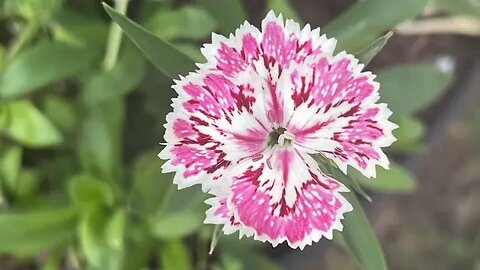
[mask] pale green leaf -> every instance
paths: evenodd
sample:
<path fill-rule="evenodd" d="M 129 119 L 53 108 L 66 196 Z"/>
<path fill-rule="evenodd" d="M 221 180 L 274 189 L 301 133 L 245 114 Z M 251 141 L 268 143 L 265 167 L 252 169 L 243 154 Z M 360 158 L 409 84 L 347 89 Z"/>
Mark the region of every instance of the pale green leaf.
<path fill-rule="evenodd" d="M 122 29 L 140 49 L 145 55 L 158 69 L 171 78 L 177 78 L 179 74 L 185 75 L 189 72 L 195 70 L 195 63 L 187 56 L 179 51 L 171 45 L 163 40 L 157 37 L 126 17 L 120 14 L 104 3 L 104 7 L 106 11 L 110 16 Z"/>
<path fill-rule="evenodd" d="M 198 2 L 200 6 L 204 7 L 209 13 L 211 13 L 218 23 L 221 33 L 225 35 L 232 33 L 244 22 L 247 18 L 246 12 L 243 5 L 243 1 L 239 0 L 224 0 L 220 1 L 216 0 L 199 0 Z"/>
<path fill-rule="evenodd" d="M 65 44 L 58 42 L 41 42 L 19 53 L 6 67 L 0 79 L 0 96 L 4 98 L 12 98 L 19 97 L 32 92 L 50 84 L 75 75 L 89 67 L 96 58 L 96 51 L 92 50 L 71 47 Z"/>
<path fill-rule="evenodd" d="M 345 218 L 343 222 L 344 227 L 342 234 L 348 249 L 357 260 L 363 270 L 368 270 L 372 269 L 379 270 L 387 270 L 387 266 L 384 257 L 383 252 L 375 234 L 363 210 L 361 205 L 354 194 L 350 192 L 342 193 L 342 194 L 350 203 L 353 207 L 353 211 L 345 214 Z"/>
<path fill-rule="evenodd" d="M 189 250 L 182 241 L 178 240 L 170 240 L 172 241 L 167 241 L 161 246 L 160 251 L 161 264 L 163 270 L 188 270 L 193 269 L 192 260 Z"/>
<path fill-rule="evenodd" d="M 185 6 L 177 10 L 161 9 L 151 15 L 145 24 L 145 28 L 149 30 L 154 34 L 166 40 L 170 40 L 180 38 L 198 39 L 202 38 L 209 37 L 213 31 L 217 28 L 217 24 L 214 18 L 206 11 L 202 7 Z"/>
<path fill-rule="evenodd" d="M 377 81 L 380 82 L 380 91 L 381 101 L 387 103 L 394 114 L 410 114 L 426 108 L 438 99 L 447 89 L 453 78 L 452 74 L 445 73 L 438 69 L 435 65 L 421 64 L 405 64 L 389 68 L 378 73 Z"/>
<path fill-rule="evenodd" d="M 113 192 L 111 188 L 108 184 L 88 175 L 77 175 L 69 178 L 69 193 L 73 201 L 78 204 L 84 207 L 88 208 L 94 206 L 101 205 L 110 206 L 113 204 L 114 198 Z"/>
<path fill-rule="evenodd" d="M 289 0 L 268 0 L 267 3 L 267 10 L 272 10 L 277 14 L 282 14 L 285 19 L 291 19 L 299 23 L 303 22 L 301 18 L 296 11 L 292 6 Z"/>
<path fill-rule="evenodd" d="M 0 132 L 25 145 L 31 147 L 41 147 L 59 144 L 62 140 L 62 135 L 43 114 L 28 101 L 21 100 L 5 103 L 0 103 Z"/>
<path fill-rule="evenodd" d="M 429 0 L 405 0 L 401 1 L 395 0 L 366 0 L 364 1 L 356 1 L 348 10 L 343 13 L 324 28 L 325 33 L 330 37 L 338 38 L 338 43 L 337 50 L 346 50 L 350 52 L 354 52 L 360 50 L 376 39 L 380 35 L 384 32 L 390 30 L 400 23 L 407 20 L 415 17 L 421 13 Z"/>
<path fill-rule="evenodd" d="M 421 140 L 425 132 L 425 128 L 423 124 L 417 119 L 411 116 L 406 115 L 402 116 L 394 117 L 392 121 L 400 127 L 393 131 L 393 134 L 397 141 L 393 143 L 390 149 L 397 152 L 409 152 L 417 150 L 421 144 Z"/>
<path fill-rule="evenodd" d="M 202 223 L 204 218 L 202 214 L 197 211 L 192 210 L 183 211 L 174 213 L 170 213 L 156 216 L 151 218 L 150 223 L 151 230 L 153 235 L 158 238 L 167 240 L 172 239 L 177 239 L 189 235 L 198 230 Z"/>

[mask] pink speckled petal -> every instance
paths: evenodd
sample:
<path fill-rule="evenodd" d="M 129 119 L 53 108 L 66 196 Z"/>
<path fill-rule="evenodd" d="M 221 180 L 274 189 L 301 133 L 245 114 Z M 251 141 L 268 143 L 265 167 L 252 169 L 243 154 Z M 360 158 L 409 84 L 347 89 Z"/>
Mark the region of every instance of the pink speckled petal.
<path fill-rule="evenodd" d="M 255 239 L 271 242 L 273 246 L 285 241 L 293 248 L 299 247 L 302 249 L 313 242 L 317 242 L 323 236 L 331 240 L 333 229 L 343 229 L 340 222 L 344 213 L 352 210 L 351 206 L 338 192 L 348 190 L 335 180 L 328 177 L 321 173 L 315 162 L 310 156 L 302 154 L 294 150 L 274 150 L 265 155 L 262 160 L 247 162 L 241 166 L 241 171 L 234 178 L 232 186 L 232 193 L 227 202 L 232 210 L 236 221 L 240 222 L 245 228 L 253 230 Z M 238 168 L 234 169 L 236 173 Z"/>

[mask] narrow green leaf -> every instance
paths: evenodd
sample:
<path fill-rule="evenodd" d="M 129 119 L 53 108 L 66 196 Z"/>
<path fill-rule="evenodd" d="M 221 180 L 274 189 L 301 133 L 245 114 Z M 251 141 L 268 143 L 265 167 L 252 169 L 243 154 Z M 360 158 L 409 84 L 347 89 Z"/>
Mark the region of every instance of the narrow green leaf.
<path fill-rule="evenodd" d="M 425 130 L 424 124 L 417 119 L 411 116 L 404 115 L 402 116 L 394 117 L 393 122 L 398 124 L 399 128 L 394 130 L 393 134 L 397 140 L 397 141 L 393 143 L 390 149 L 393 151 L 402 153 L 407 152 L 411 152 L 417 150 L 421 144 L 421 138 L 423 137 Z"/>
<path fill-rule="evenodd" d="M 267 3 L 267 10 L 273 10 L 276 14 L 280 14 L 281 13 L 285 19 L 291 19 L 299 23 L 303 21 L 296 11 L 292 6 L 289 0 L 268 0 Z"/>
<path fill-rule="evenodd" d="M 29 102 L 24 100 L 5 103 L 0 103 L 0 132 L 5 134 L 15 140 L 27 146 L 34 147 L 41 147 L 59 144 L 62 140 L 62 136 L 58 130 L 48 121 L 46 117 Z"/>
<path fill-rule="evenodd" d="M 173 176 L 170 174 L 161 174 L 161 167 L 163 163 L 157 156 L 160 150 L 155 150 L 153 151 L 147 151 L 139 156 L 135 161 L 133 169 L 133 186 L 131 196 L 132 207 L 137 210 L 152 213 L 156 212 L 166 199 L 168 191 L 173 184 Z"/>
<path fill-rule="evenodd" d="M 349 175 L 357 181 L 363 186 L 371 190 L 382 192 L 401 193 L 410 193 L 415 191 L 417 185 L 416 181 L 410 173 L 406 169 L 401 166 L 397 164 L 392 162 L 390 165 L 390 169 L 386 170 L 380 167 L 377 167 L 377 174 L 375 179 L 368 179 L 359 172 L 353 170 L 349 171 Z"/>
<path fill-rule="evenodd" d="M 198 39 L 208 37 L 217 27 L 216 20 L 206 11 L 202 7 L 186 6 L 177 10 L 161 9 L 156 12 L 157 13 L 152 14 L 145 24 L 145 28 L 151 31 L 153 34 L 166 40 L 170 40 L 179 38 Z"/>
<path fill-rule="evenodd" d="M 17 56 L 12 61 L 5 69 L 3 74 L 0 78 L 0 96 L 4 98 L 12 98 L 19 97 L 39 89 L 47 85 L 75 75 L 84 70 L 92 64 L 96 57 L 95 51 L 84 49 L 71 47 L 65 44 L 57 42 L 41 42 L 36 45 L 23 51 Z"/>
<path fill-rule="evenodd" d="M 104 3 L 104 7 L 106 11 L 110 16 L 132 40 L 140 49 L 145 55 L 158 69 L 171 78 L 177 78 L 179 74 L 185 75 L 189 72 L 195 70 L 195 63 L 187 56 L 179 51 L 168 43 L 157 37 L 126 17 L 118 13 L 113 9 Z"/>
<path fill-rule="evenodd" d="M 134 90 L 137 85 L 142 81 L 145 75 L 145 58 L 139 53 L 135 47 L 130 46 L 125 49 L 118 62 L 113 69 L 96 74 L 90 79 L 86 81 L 84 88 L 82 91 L 82 98 L 88 105 L 99 101 L 123 96 Z"/>
<path fill-rule="evenodd" d="M 12 191 L 15 188 L 20 170 L 22 165 L 22 152 L 23 152 L 21 147 L 17 145 L 11 145 L 9 146 L 0 146 L 0 179 L 2 184 L 6 187 Z"/>
<path fill-rule="evenodd" d="M 421 64 L 404 64 L 387 69 L 378 73 L 377 81 L 381 83 L 380 91 L 381 101 L 387 103 L 394 114 L 410 114 L 421 110 L 429 106 L 443 94 L 451 82 L 453 78 L 452 74 L 445 73 L 438 69 L 435 65 Z"/>
<path fill-rule="evenodd" d="M 394 32 L 390 31 L 388 33 L 374 41 L 364 49 L 354 54 L 360 60 L 358 61 L 366 66 L 367 66 L 370 62 L 380 51 L 385 46 L 389 39 L 393 36 Z"/>
<path fill-rule="evenodd" d="M 66 99 L 58 95 L 49 95 L 45 97 L 42 107 L 46 117 L 56 126 L 66 133 L 70 133 L 78 126 L 77 117 L 74 106 L 74 104 L 70 102 Z"/>
<path fill-rule="evenodd" d="M 150 225 L 152 233 L 157 238 L 166 240 L 173 239 L 177 239 L 188 235 L 196 231 L 201 225 L 203 221 L 203 215 L 197 211 L 191 210 L 166 214 L 153 217 L 150 221 Z"/>
<path fill-rule="evenodd" d="M 163 270 L 188 270 L 193 269 L 192 261 L 191 256 L 188 249 L 182 241 L 178 240 L 174 240 L 172 241 L 168 241 L 163 244 L 160 251 L 161 264 Z"/>
<path fill-rule="evenodd" d="M 39 251 L 48 249 L 63 242 L 73 235 L 75 222 L 77 213 L 75 209 L 71 208 L 58 208 L 50 209 L 37 210 L 33 212 L 9 212 L 0 214 L 0 252 L 14 252 L 20 254 L 31 254 Z"/>
<path fill-rule="evenodd" d="M 234 32 L 247 18 L 246 12 L 243 6 L 243 1 L 239 0 L 224 0 L 220 1 L 216 0 L 199 0 L 198 3 L 214 16 L 218 23 L 222 34 L 227 35 Z"/>
<path fill-rule="evenodd" d="M 30 169 L 24 169 L 19 172 L 18 178 L 15 184 L 14 189 L 13 191 L 18 198 L 26 198 L 36 193 L 40 184 L 40 181 L 39 176 L 37 171 Z"/>
<path fill-rule="evenodd" d="M 363 270 L 368 270 L 372 269 L 379 270 L 386 270 L 387 268 L 382 249 L 368 220 L 361 206 L 356 197 L 353 193 L 350 192 L 341 194 L 352 204 L 354 210 L 345 214 L 345 220 L 343 221 L 344 227 L 342 234 L 349 250 L 359 263 Z"/>
<path fill-rule="evenodd" d="M 81 246 L 89 265 L 90 269 L 115 270 L 119 269 L 122 264 L 123 252 L 122 250 L 113 250 L 108 244 L 106 238 L 108 219 L 102 211 L 93 211 L 83 216 L 78 228 L 78 234 Z"/>
<path fill-rule="evenodd" d="M 127 220 L 127 213 L 124 209 L 120 208 L 113 213 L 109 221 L 107 222 L 105 232 L 106 241 L 110 248 L 118 251 L 122 251 L 124 247 L 124 243 L 125 231 Z"/>
<path fill-rule="evenodd" d="M 393 28 L 398 24 L 406 20 L 414 18 L 422 12 L 428 1 L 429 0 L 405 0 L 401 1 L 395 0 L 367 0 L 365 1 L 358 1 L 350 7 L 347 11 L 343 13 L 324 28 L 327 35 L 338 39 L 338 43 L 337 50 L 345 50 L 351 52 L 360 50 L 376 39 L 380 34 Z"/>
<path fill-rule="evenodd" d="M 112 191 L 109 185 L 97 179 L 88 175 L 77 175 L 69 179 L 69 193 L 73 201 L 78 204 L 86 208 L 94 207 L 99 205 L 110 206 L 114 203 L 114 196 Z"/>

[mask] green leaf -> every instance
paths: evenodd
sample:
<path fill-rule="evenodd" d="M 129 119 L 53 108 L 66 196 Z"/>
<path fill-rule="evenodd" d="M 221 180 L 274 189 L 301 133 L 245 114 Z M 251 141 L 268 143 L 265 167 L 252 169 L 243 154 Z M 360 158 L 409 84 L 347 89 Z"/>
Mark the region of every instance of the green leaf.
<path fill-rule="evenodd" d="M 96 57 L 95 51 L 71 47 L 65 44 L 57 42 L 40 42 L 34 46 L 21 52 L 11 62 L 5 69 L 3 74 L 0 78 L 0 97 L 7 98 L 12 98 L 19 97 L 32 92 L 50 84 L 75 75 L 84 70 L 92 64 Z"/>
<path fill-rule="evenodd" d="M 82 97 L 85 102 L 91 104 L 99 101 L 123 96 L 134 90 L 137 85 L 143 80 L 145 73 L 145 58 L 135 48 L 129 45 L 113 69 L 96 74 L 91 79 L 86 82 L 82 93 Z"/>
<path fill-rule="evenodd" d="M 0 147 L 0 177 L 1 183 L 12 191 L 16 185 L 18 177 L 22 164 L 22 148 L 16 145 L 12 145 L 8 146 L 4 146 Z"/>
<path fill-rule="evenodd" d="M 4 46 L 0 45 L 0 75 L 3 69 L 6 65 L 7 61 L 7 52 Z"/>
<path fill-rule="evenodd" d="M 168 241 L 163 244 L 160 251 L 161 264 L 163 270 L 188 270 L 193 269 L 192 260 L 188 249 L 182 241 L 178 240 L 171 240 L 173 241 Z"/>
<path fill-rule="evenodd" d="M 411 116 L 405 115 L 403 116 L 394 117 L 393 122 L 399 125 L 399 128 L 394 130 L 393 134 L 397 141 L 392 144 L 390 150 L 403 153 L 404 152 L 409 152 L 417 150 L 421 144 L 421 140 L 425 132 L 425 128 L 423 124 L 417 119 Z"/>
<path fill-rule="evenodd" d="M 453 78 L 451 74 L 447 74 L 439 70 L 435 65 L 421 64 L 406 64 L 393 67 L 378 73 L 377 81 L 381 84 L 380 91 L 381 101 L 387 103 L 394 114 L 410 114 L 421 110 L 429 106 L 443 94 L 451 82 Z"/>
<path fill-rule="evenodd" d="M 113 249 L 109 244 L 106 237 L 107 231 L 111 226 L 108 226 L 109 222 L 109 218 L 101 211 L 92 211 L 84 215 L 78 228 L 78 233 L 80 244 L 88 262 L 90 269 L 107 270 L 114 270 L 119 269 L 122 264 L 123 250 Z"/>
<path fill-rule="evenodd" d="M 347 11 L 343 13 L 324 28 L 325 31 L 329 37 L 334 37 L 338 39 L 337 51 L 345 50 L 351 52 L 360 50 L 376 39 L 382 33 L 393 28 L 398 24 L 406 20 L 414 18 L 421 13 L 429 0 L 405 0 L 401 1 L 395 0 L 367 0 L 365 1 L 358 1 L 350 7 Z"/>
<path fill-rule="evenodd" d="M 20 16 L 29 21 L 35 21 L 44 24 L 48 23 L 52 16 L 61 6 L 61 0 L 34 0 L 36 1 L 28 0 L 6 0 L 3 4 L 4 14 L 10 16 Z"/>
<path fill-rule="evenodd" d="M 62 137 L 60 133 L 47 119 L 43 114 L 39 111 L 28 101 L 21 100 L 5 103 L 0 103 L 0 132 L 5 134 L 15 140 L 27 146 L 34 147 L 43 147 L 58 144 L 62 141 Z"/>
<path fill-rule="evenodd" d="M 159 150 L 155 150 L 153 151 L 147 151 L 139 156 L 135 161 L 133 168 L 133 184 L 131 201 L 135 209 L 149 213 L 155 213 L 166 199 L 168 191 L 173 184 L 173 176 L 170 174 L 161 174 L 161 167 L 164 162 L 157 157 Z"/>
<path fill-rule="evenodd" d="M 69 178 L 69 193 L 73 201 L 78 204 L 87 209 L 100 205 L 107 206 L 113 205 L 114 199 L 113 191 L 109 185 L 95 178 L 88 175 L 77 175 Z"/>
<path fill-rule="evenodd" d="M 19 254 L 32 254 L 42 250 L 46 250 L 67 240 L 74 232 L 74 227 L 77 213 L 75 209 L 71 208 L 57 208 L 38 210 L 31 212 L 10 212 L 0 214 L 0 252 L 13 252 Z"/>
<path fill-rule="evenodd" d="M 472 16 L 478 18 L 480 18 L 480 1 L 476 0 L 436 0 L 436 1 L 440 7 L 441 8 L 447 12 L 451 14 L 458 15 L 467 15 Z"/>
<path fill-rule="evenodd" d="M 154 34 L 166 40 L 170 40 L 180 38 L 195 39 L 199 39 L 207 37 L 217 28 L 217 24 L 214 18 L 206 11 L 203 8 L 190 6 L 186 6 L 177 10 L 161 9 L 156 12 L 157 13 L 152 14 L 145 24 L 145 28 L 149 30 Z"/>
<path fill-rule="evenodd" d="M 123 99 L 119 98 L 113 98 L 86 106 L 87 112 L 87 116 L 82 125 L 79 140 L 77 151 L 78 157 L 84 170 L 94 176 L 106 181 L 112 181 L 122 176 L 122 142 L 125 105 Z"/>
<path fill-rule="evenodd" d="M 26 198 L 34 194 L 37 190 L 40 184 L 40 181 L 39 176 L 37 171 L 30 169 L 24 169 L 19 173 L 18 178 L 15 184 L 13 191 L 18 198 Z"/>
<path fill-rule="evenodd" d="M 66 133 L 70 133 L 78 126 L 77 120 L 77 116 L 75 111 L 74 104 L 70 102 L 66 99 L 58 95 L 49 95 L 45 97 L 42 107 L 46 117 L 56 126 Z"/>
<path fill-rule="evenodd" d="M 353 205 L 353 211 L 345 214 L 345 220 L 343 221 L 344 227 L 342 234 L 349 250 L 359 263 L 363 270 L 368 270 L 372 269 L 379 270 L 386 270 L 387 268 L 382 249 L 368 220 L 363 210 L 361 205 L 354 194 L 350 192 L 341 194 Z"/>
<path fill-rule="evenodd" d="M 150 221 L 150 227 L 153 235 L 158 238 L 163 240 L 176 239 L 186 236 L 194 232 L 199 229 L 203 222 L 203 215 L 197 211 L 192 210 L 183 211 L 174 213 L 169 213 L 164 215 L 160 215 L 152 217 Z"/>
<path fill-rule="evenodd" d="M 365 177 L 359 172 L 352 169 L 349 171 L 349 175 L 363 186 L 371 190 L 382 192 L 399 193 L 410 193 L 416 190 L 417 185 L 416 181 L 410 173 L 406 169 L 401 166 L 397 164 L 392 162 L 390 165 L 390 169 L 386 170 L 380 167 L 377 167 L 377 174 L 375 179 L 369 179 Z"/>
<path fill-rule="evenodd" d="M 180 74 L 186 75 L 189 72 L 195 70 L 195 63 L 187 56 L 179 51 L 168 43 L 157 37 L 126 17 L 120 14 L 104 3 L 104 8 L 109 15 L 122 29 L 140 49 L 145 55 L 158 69 L 171 78 L 176 78 Z"/>
<path fill-rule="evenodd" d="M 199 0 L 198 4 L 205 8 L 208 12 L 212 14 L 217 21 L 220 29 L 220 33 L 226 35 L 234 32 L 247 18 L 246 12 L 242 4 L 242 0 L 224 0 L 220 1 L 216 0 Z"/>
<path fill-rule="evenodd" d="M 281 13 L 285 19 L 291 19 L 299 23 L 303 21 L 296 11 L 292 6 L 289 0 L 268 0 L 267 3 L 267 10 L 273 10 L 276 14 L 280 14 Z"/>
<path fill-rule="evenodd" d="M 127 212 L 123 209 L 117 209 L 113 214 L 110 219 L 107 223 L 105 232 L 106 236 L 106 241 L 110 248 L 118 251 L 122 251 L 124 247 L 124 239 L 125 231 L 127 220 Z"/>
<path fill-rule="evenodd" d="M 367 66 L 370 62 L 383 48 L 391 37 L 395 34 L 391 31 L 388 32 L 388 33 L 374 41 L 364 49 L 354 54 L 358 58 L 359 62 Z"/>
<path fill-rule="evenodd" d="M 204 55 L 203 55 L 198 47 L 194 45 L 185 43 L 175 43 L 175 47 L 182 52 L 187 55 L 197 63 L 202 63 L 206 62 Z"/>

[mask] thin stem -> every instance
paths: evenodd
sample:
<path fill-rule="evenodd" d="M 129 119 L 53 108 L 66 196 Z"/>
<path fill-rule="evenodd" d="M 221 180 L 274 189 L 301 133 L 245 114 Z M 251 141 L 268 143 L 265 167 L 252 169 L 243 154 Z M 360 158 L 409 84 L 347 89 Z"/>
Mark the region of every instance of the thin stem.
<path fill-rule="evenodd" d="M 109 70 L 113 68 L 117 61 L 121 43 L 122 37 L 122 30 L 117 24 L 112 21 L 110 28 L 109 35 L 107 43 L 105 55 L 103 63 L 104 70 Z M 127 8 L 129 0 L 115 0 L 115 10 L 119 13 L 123 15 L 126 13 Z"/>
<path fill-rule="evenodd" d="M 442 34 L 460 34 L 472 36 L 480 36 L 480 20 L 472 17 L 460 16 L 454 16 L 456 17 L 437 18 L 433 18 L 420 20 L 411 22 L 407 22 L 400 25 L 397 29 L 399 34 L 408 35 Z"/>

